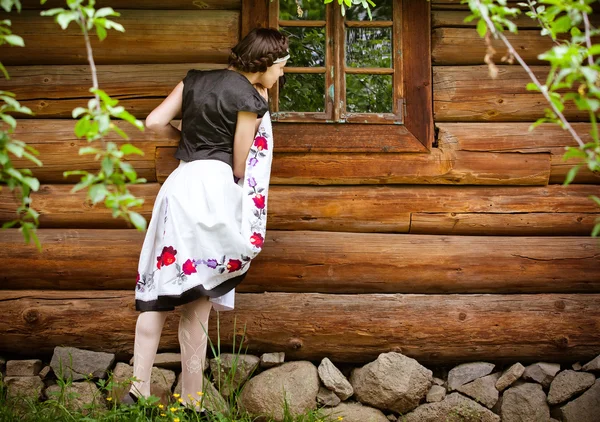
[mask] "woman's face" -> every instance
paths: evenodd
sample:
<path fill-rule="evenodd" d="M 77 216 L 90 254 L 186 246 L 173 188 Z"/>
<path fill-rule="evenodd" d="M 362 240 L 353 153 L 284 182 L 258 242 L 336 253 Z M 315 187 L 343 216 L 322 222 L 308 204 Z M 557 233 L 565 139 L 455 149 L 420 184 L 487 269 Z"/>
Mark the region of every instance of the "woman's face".
<path fill-rule="evenodd" d="M 262 84 L 266 88 L 271 88 L 278 80 L 284 74 L 283 69 L 287 62 L 287 60 L 282 62 L 273 64 L 272 66 L 268 67 L 266 72 L 262 74 L 259 78 L 258 83 Z"/>

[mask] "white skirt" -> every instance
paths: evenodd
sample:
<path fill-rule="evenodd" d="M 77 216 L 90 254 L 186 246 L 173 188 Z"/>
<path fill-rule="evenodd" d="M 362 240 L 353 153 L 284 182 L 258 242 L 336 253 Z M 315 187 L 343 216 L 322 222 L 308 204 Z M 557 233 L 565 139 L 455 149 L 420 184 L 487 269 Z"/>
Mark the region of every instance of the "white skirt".
<path fill-rule="evenodd" d="M 140 311 L 157 311 L 172 310 L 175 306 L 190 302 L 202 296 L 208 296 L 217 310 L 233 310 L 234 304 L 235 286 L 243 280 L 250 265 L 251 247 L 241 233 L 243 181 L 238 184 L 234 182 L 232 168 L 226 163 L 216 160 L 198 160 L 186 162 L 180 160 L 179 166 L 171 173 L 161 187 L 155 202 L 138 263 L 138 275 L 136 289 L 136 309 Z"/>

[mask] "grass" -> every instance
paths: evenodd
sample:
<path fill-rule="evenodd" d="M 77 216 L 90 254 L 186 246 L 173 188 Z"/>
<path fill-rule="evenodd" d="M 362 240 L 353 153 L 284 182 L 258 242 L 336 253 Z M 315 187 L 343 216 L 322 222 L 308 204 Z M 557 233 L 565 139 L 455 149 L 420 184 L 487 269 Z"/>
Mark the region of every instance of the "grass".
<path fill-rule="evenodd" d="M 56 376 L 58 389 L 45 400 L 40 401 L 25 397 L 13 398 L 7 397 L 7 388 L 4 382 L 0 379 L 0 422 L 49 422 L 64 421 L 107 422 L 141 422 L 148 421 L 171 422 L 205 421 L 210 422 L 274 422 L 272 418 L 255 418 L 237 406 L 239 396 L 244 386 L 235 382 L 246 329 L 237 347 L 234 335 L 233 347 L 234 355 L 233 363 L 229 369 L 222 368 L 220 359 L 221 351 L 219 325 L 217 318 L 217 347 L 207 336 L 211 350 L 216 359 L 218 375 L 213 374 L 217 386 L 226 387 L 228 392 L 226 397 L 214 397 L 207 388 L 197 401 L 202 405 L 214 411 L 206 418 L 201 418 L 199 413 L 186 411 L 179 394 L 173 394 L 168 405 L 161 404 L 158 397 L 141 398 L 134 406 L 125 406 L 115 403 L 111 396 L 112 389 L 127 391 L 128 385 L 136 379 L 132 378 L 118 383 L 113 380 L 113 374 L 109 371 L 107 379 L 94 380 L 90 374 L 84 381 L 95 386 L 93 403 L 83 406 L 76 406 L 77 394 L 70 391 L 73 383 L 69 378 L 63 376 L 62 363 Z M 292 415 L 288 403 L 285 399 L 282 404 L 284 422 L 319 422 L 340 421 L 337 417 L 324 417 L 322 409 L 311 410 L 299 415 Z M 226 406 L 222 407 L 223 399 Z"/>

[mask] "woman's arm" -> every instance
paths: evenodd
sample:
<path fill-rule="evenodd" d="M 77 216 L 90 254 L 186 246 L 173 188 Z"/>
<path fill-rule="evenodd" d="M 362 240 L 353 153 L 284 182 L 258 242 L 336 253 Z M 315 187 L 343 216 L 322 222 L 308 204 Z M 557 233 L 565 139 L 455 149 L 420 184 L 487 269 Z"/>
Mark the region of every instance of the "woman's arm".
<path fill-rule="evenodd" d="M 158 135 L 163 136 L 169 139 L 179 140 L 181 136 L 181 131 L 175 128 L 171 123 L 175 116 L 181 112 L 182 96 L 183 88 L 184 84 L 181 81 L 173 90 L 165 100 L 148 115 L 145 122 L 145 126 L 150 130 Z"/>
<path fill-rule="evenodd" d="M 234 134 L 233 168 L 233 173 L 235 177 L 242 178 L 244 177 L 246 162 L 249 152 L 255 137 L 256 131 L 257 114 L 244 111 L 240 111 L 238 114 L 235 135 Z"/>

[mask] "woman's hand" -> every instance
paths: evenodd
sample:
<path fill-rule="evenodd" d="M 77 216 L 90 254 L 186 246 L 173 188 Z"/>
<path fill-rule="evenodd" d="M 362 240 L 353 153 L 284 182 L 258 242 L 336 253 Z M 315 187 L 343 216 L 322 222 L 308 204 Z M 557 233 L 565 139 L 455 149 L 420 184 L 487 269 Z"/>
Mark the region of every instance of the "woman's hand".
<path fill-rule="evenodd" d="M 261 84 L 258 83 L 253 85 L 255 88 L 264 99 L 268 102 L 268 90 Z"/>

